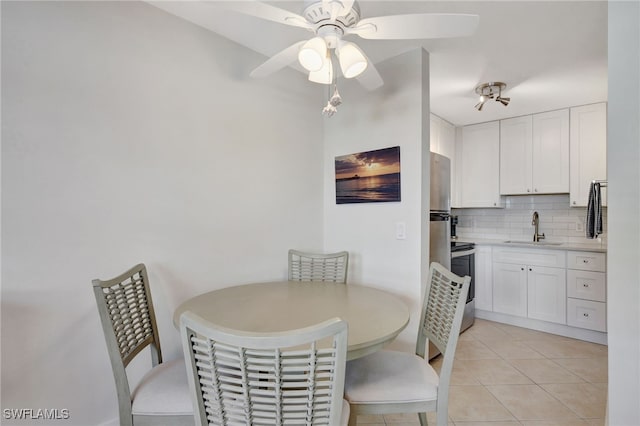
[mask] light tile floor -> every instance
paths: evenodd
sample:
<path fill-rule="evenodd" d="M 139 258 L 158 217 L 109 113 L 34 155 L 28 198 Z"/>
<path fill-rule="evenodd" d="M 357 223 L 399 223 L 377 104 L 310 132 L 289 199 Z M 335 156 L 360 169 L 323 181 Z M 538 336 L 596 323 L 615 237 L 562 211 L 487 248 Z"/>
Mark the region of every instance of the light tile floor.
<path fill-rule="evenodd" d="M 607 346 L 600 345 L 504 324 L 476 319 L 475 324 L 460 336 L 451 381 L 449 400 L 449 426 L 604 426 L 607 385 Z M 416 414 L 377 416 L 359 416 L 358 425 L 416 426 L 420 424 Z M 441 356 L 431 361 L 437 371 L 440 367 Z M 428 413 L 429 425 L 435 425 L 435 413 Z"/>

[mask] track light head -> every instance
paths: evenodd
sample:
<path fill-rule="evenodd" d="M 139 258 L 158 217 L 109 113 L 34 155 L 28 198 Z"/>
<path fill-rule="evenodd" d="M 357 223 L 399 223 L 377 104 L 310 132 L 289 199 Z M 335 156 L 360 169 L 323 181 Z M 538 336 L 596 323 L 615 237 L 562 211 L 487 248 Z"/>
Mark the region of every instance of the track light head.
<path fill-rule="evenodd" d="M 505 106 L 507 106 L 509 104 L 510 100 L 510 98 L 506 97 L 497 96 L 496 101 L 501 103 Z"/>

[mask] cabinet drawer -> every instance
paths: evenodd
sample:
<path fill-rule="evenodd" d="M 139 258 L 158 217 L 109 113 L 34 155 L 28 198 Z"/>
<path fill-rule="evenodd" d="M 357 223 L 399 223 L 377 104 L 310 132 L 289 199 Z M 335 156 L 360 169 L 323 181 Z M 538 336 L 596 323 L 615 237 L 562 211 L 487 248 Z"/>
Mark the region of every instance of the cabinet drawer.
<path fill-rule="evenodd" d="M 605 253 L 593 252 L 585 252 L 567 251 L 567 267 L 570 269 L 605 272 L 606 270 L 606 258 Z"/>
<path fill-rule="evenodd" d="M 566 265 L 565 250 L 525 249 L 494 247 L 493 254 L 493 261 L 498 262 L 514 264 L 521 264 L 534 266 L 557 267 L 564 268 Z"/>
<path fill-rule="evenodd" d="M 585 299 L 593 301 L 602 302 L 606 302 L 606 278 L 605 273 L 601 272 L 584 271 L 568 269 L 567 272 L 567 295 L 572 298 L 581 299 Z"/>
<path fill-rule="evenodd" d="M 602 332 L 606 332 L 606 304 L 602 302 L 597 302 L 579 299 L 569 298 L 567 300 L 567 324 L 571 326 L 593 330 Z"/>

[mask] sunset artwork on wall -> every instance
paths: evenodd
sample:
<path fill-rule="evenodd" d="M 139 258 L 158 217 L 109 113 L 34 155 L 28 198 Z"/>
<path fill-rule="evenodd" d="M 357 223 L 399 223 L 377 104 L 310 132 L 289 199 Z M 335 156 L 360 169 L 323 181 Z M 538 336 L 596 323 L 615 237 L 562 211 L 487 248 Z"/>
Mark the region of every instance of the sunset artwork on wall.
<path fill-rule="evenodd" d="M 400 173 L 400 146 L 340 156 L 335 158 L 336 192 L 336 204 L 382 202 L 399 202 L 401 198 Z"/>

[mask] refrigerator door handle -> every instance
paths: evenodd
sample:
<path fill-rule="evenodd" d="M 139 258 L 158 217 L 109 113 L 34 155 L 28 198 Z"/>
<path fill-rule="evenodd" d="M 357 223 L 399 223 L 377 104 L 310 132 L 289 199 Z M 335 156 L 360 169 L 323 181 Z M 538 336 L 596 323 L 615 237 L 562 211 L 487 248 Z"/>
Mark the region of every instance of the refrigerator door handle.
<path fill-rule="evenodd" d="M 450 213 L 446 212 L 431 212 L 430 215 L 430 221 L 448 221 L 450 218 Z"/>

